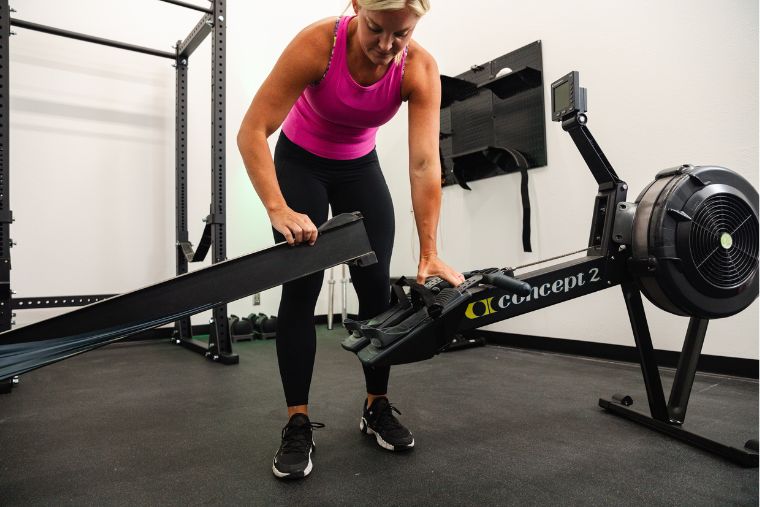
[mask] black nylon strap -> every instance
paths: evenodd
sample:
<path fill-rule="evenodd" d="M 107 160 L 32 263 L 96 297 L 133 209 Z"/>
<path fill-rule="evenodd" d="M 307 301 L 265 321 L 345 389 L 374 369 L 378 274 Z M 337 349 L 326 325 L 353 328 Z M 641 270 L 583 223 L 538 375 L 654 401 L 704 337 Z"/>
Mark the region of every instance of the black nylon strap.
<path fill-rule="evenodd" d="M 523 248 L 525 252 L 532 252 L 531 241 L 531 211 L 529 194 L 528 189 L 528 172 L 526 166 L 521 166 L 521 191 L 523 211 L 523 232 L 522 234 Z"/>
<path fill-rule="evenodd" d="M 409 284 L 408 280 L 403 276 L 391 285 L 392 291 L 391 305 L 394 305 L 400 302 L 404 303 L 407 307 L 409 304 L 409 299 L 406 294 L 403 288 L 404 286 L 408 286 Z"/>
<path fill-rule="evenodd" d="M 524 154 L 516 149 L 490 146 L 481 151 L 482 156 L 487 160 L 506 172 L 514 171 L 515 167 L 520 170 L 521 176 L 521 195 L 523 211 L 523 225 L 522 238 L 523 248 L 525 252 L 532 252 L 531 239 L 531 221 L 530 219 L 531 211 L 528 182 L 528 170 L 529 164 Z M 453 159 L 453 173 L 456 180 L 463 189 L 472 190 L 467 184 L 465 170 L 467 169 L 463 158 L 461 156 L 459 160 Z"/>
<path fill-rule="evenodd" d="M 531 222 L 530 218 L 531 212 L 528 183 L 528 162 L 523 153 L 516 149 L 504 148 L 490 148 L 493 150 L 499 150 L 495 156 L 491 159 L 500 167 L 504 170 L 507 170 L 508 164 L 505 158 L 499 155 L 504 152 L 508 153 L 519 169 L 521 173 L 521 195 L 523 211 L 523 227 L 522 236 L 523 248 L 525 252 L 532 252 L 531 239 Z"/>
<path fill-rule="evenodd" d="M 429 289 L 423 285 L 416 282 L 409 282 L 409 285 L 412 291 L 412 293 L 419 297 L 423 301 L 425 306 L 428 308 L 435 302 L 435 294 Z"/>

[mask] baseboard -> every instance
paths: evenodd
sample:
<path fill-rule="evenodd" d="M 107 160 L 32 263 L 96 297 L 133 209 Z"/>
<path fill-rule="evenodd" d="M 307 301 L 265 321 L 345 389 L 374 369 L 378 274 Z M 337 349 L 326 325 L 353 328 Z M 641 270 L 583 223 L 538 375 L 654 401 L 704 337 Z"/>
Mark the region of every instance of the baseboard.
<path fill-rule="evenodd" d="M 544 351 L 634 363 L 638 363 L 638 353 L 635 347 L 573 340 L 481 330 L 472 330 L 463 334 L 468 337 L 483 338 L 489 344 Z M 722 374 L 753 379 L 758 379 L 758 360 L 701 354 L 697 371 Z M 159 340 L 172 338 L 173 327 L 164 327 L 151 330 L 128 337 L 125 341 Z M 655 350 L 655 356 L 659 366 L 676 368 L 680 352 Z M 209 335 L 209 324 L 192 325 L 193 335 Z M 315 315 L 314 320 L 315 324 L 327 325 L 327 315 Z M 342 321 L 341 314 L 333 315 L 333 325 L 340 326 Z M 348 314 L 349 319 L 357 319 L 358 315 Z"/>
<path fill-rule="evenodd" d="M 468 336 L 484 338 L 488 344 L 500 345 L 512 347 L 555 352 L 566 354 L 635 363 L 639 362 L 637 349 L 632 346 L 627 346 L 554 338 L 479 330 L 474 330 L 464 334 Z M 698 364 L 698 371 L 758 379 L 758 360 L 708 355 L 701 354 Z M 655 350 L 655 356 L 659 366 L 676 368 L 680 352 Z"/>

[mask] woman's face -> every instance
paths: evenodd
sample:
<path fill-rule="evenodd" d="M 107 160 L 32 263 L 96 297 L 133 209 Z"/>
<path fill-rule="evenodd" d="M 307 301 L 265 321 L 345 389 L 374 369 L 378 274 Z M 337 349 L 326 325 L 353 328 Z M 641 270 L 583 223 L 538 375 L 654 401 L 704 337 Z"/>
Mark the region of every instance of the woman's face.
<path fill-rule="evenodd" d="M 357 13 L 357 34 L 359 43 L 366 56 L 376 65 L 388 65 L 395 57 L 401 51 L 406 47 L 411 39 L 412 33 L 419 19 L 417 15 L 407 7 L 401 10 L 383 11 L 375 11 L 359 8 L 355 0 L 353 1 L 354 8 Z"/>

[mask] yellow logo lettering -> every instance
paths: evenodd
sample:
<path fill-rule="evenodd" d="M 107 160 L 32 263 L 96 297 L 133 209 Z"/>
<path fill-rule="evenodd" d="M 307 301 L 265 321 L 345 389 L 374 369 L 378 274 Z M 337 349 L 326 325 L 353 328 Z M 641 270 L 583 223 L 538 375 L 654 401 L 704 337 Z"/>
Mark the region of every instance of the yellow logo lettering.
<path fill-rule="evenodd" d="M 489 298 L 473 302 L 469 304 L 465 312 L 465 316 L 470 319 L 474 319 L 478 318 L 495 313 L 497 311 L 493 308 L 492 303 L 493 297 L 489 297 Z"/>

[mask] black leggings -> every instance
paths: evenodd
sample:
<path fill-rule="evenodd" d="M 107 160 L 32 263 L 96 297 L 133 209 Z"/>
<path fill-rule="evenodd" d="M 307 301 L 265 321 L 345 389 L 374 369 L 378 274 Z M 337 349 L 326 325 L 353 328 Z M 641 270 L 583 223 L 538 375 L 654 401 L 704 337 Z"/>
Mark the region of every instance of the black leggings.
<path fill-rule="evenodd" d="M 308 215 L 317 227 L 327 220 L 329 206 L 334 214 L 357 211 L 361 212 L 370 242 L 378 260 L 376 264 L 361 268 L 350 266 L 351 279 L 359 300 L 358 320 L 367 319 L 385 311 L 390 305 L 389 267 L 393 245 L 395 224 L 392 200 L 374 150 L 365 156 L 351 160 L 333 160 L 317 156 L 298 146 L 281 134 L 276 145 L 274 159 L 279 185 L 288 206 L 298 212 Z M 288 406 L 307 405 L 316 349 L 316 334 L 314 326 L 314 310 L 322 286 L 324 273 L 320 272 L 283 284 L 278 316 L 277 351 L 280 373 Z M 390 367 L 372 368 L 364 367 L 367 392 L 371 394 L 386 394 Z M 273 228 L 275 242 L 282 242 L 285 238 Z"/>

